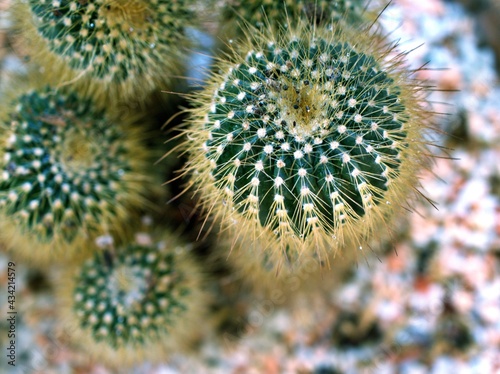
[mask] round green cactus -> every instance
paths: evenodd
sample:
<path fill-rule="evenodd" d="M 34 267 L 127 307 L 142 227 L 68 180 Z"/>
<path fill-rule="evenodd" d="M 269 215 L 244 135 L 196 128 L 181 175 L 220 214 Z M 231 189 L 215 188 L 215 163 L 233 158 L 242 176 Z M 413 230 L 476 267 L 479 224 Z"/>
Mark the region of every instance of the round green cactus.
<path fill-rule="evenodd" d="M 25 39 L 32 42 L 28 47 L 38 52 L 34 54 L 44 66 L 51 66 L 45 72 L 50 82 L 62 82 L 84 80 L 85 84 L 90 84 L 95 95 L 105 93 L 115 99 L 139 98 L 152 90 L 169 83 L 171 77 L 180 73 L 186 53 L 181 49 L 189 43 L 185 32 L 186 27 L 193 24 L 195 17 L 189 7 L 188 0 L 176 0 L 172 1 L 160 0 L 84 0 L 30 0 L 25 4 L 18 6 L 17 17 Z"/>
<path fill-rule="evenodd" d="M 47 87 L 18 95 L 8 110 L 2 122 L 2 136 L 0 170 L 0 212 L 3 223 L 3 237 L 16 253 L 35 260 L 50 259 L 57 255 L 71 256 L 80 250 L 80 245 L 90 236 L 117 229 L 127 220 L 131 209 L 140 207 L 146 203 L 147 182 L 154 184 L 156 180 L 147 172 L 150 168 L 148 164 L 153 159 L 143 147 L 141 134 L 130 125 L 114 123 L 106 112 L 96 108 L 92 102 L 71 92 L 64 93 Z"/>
<path fill-rule="evenodd" d="M 140 233 L 135 240 L 113 251 L 98 253 L 73 272 L 69 282 L 61 287 L 61 291 L 68 304 L 64 308 L 68 330 L 74 341 L 94 358 L 111 365 L 129 365 L 146 359 L 155 361 L 165 359 L 166 349 L 179 348 L 194 334 L 200 329 L 196 321 L 202 321 L 205 298 L 201 285 L 201 272 L 187 257 L 188 247 L 177 244 L 170 235 L 163 235 L 158 241 L 147 233 Z M 180 335 L 182 340 L 176 340 Z"/>
<path fill-rule="evenodd" d="M 186 147 L 192 154 L 186 171 L 191 174 L 208 210 L 223 217 L 225 227 L 234 227 L 239 237 L 251 233 L 253 239 L 263 239 L 270 251 L 279 249 L 282 255 L 295 261 L 305 247 L 331 250 L 349 241 L 360 245 L 378 224 L 387 224 L 390 215 L 398 207 L 407 203 L 407 190 L 419 185 L 414 172 L 425 163 L 425 140 L 422 133 L 426 127 L 426 111 L 420 106 L 423 99 L 418 97 L 419 86 L 401 68 L 401 55 L 390 58 L 391 49 L 380 35 L 356 35 L 347 27 L 329 30 L 301 24 L 296 30 L 283 30 L 275 37 L 270 29 L 259 33 L 255 41 L 243 48 L 244 53 L 236 53 L 235 62 L 222 62 L 203 94 L 193 97 L 196 107 L 192 112 Z"/>

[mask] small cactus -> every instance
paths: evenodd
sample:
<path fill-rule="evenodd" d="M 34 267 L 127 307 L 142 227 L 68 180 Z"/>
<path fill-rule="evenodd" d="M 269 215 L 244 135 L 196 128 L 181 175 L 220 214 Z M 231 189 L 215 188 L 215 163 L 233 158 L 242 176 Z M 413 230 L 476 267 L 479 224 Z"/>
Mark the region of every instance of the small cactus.
<path fill-rule="evenodd" d="M 24 39 L 32 42 L 27 47 L 37 53 L 29 51 L 44 66 L 51 66 L 44 72 L 48 81 L 61 83 L 74 82 L 84 79 L 85 85 L 89 84 L 95 96 L 105 93 L 115 100 L 139 99 L 145 94 L 169 83 L 173 77 L 182 71 L 182 62 L 185 58 L 182 48 L 189 43 L 185 32 L 186 27 L 193 24 L 194 17 L 188 6 L 188 0 L 97 0 L 93 1 L 65 0 L 30 0 L 25 4 L 19 5 L 16 12 L 19 26 L 23 33 Z"/>
<path fill-rule="evenodd" d="M 80 245 L 91 235 L 118 229 L 127 218 L 132 209 L 146 204 L 146 182 L 155 183 L 155 179 L 148 174 L 148 162 L 153 162 L 141 142 L 142 135 L 131 126 L 114 123 L 107 113 L 94 107 L 94 103 L 71 92 L 66 93 L 46 87 L 42 89 L 35 89 L 17 96 L 1 122 L 2 142 L 0 149 L 1 158 L 0 165 L 0 209 L 3 237 L 16 255 L 35 260 L 49 260 L 60 255 L 71 257 L 81 249 Z"/>
<path fill-rule="evenodd" d="M 294 19 L 298 17 L 306 19 L 316 24 L 333 23 L 344 23 L 361 25 L 369 19 L 366 7 L 366 1 L 362 0 L 337 0 L 333 1 L 329 0 L 281 0 L 277 1 L 267 0 L 260 0 L 246 1 L 237 0 L 233 1 L 227 1 L 223 10 L 222 15 L 223 23 L 227 29 L 236 25 L 246 23 L 261 30 L 267 23 L 274 25 L 286 25 Z M 238 26 L 235 30 L 227 30 L 226 35 L 230 38 L 234 38 L 235 35 L 244 36 L 246 29 Z"/>
<path fill-rule="evenodd" d="M 224 228 L 232 227 L 239 237 L 250 236 L 251 241 L 260 240 L 268 250 L 279 251 L 282 256 L 297 262 L 304 249 L 326 250 L 330 253 L 349 243 L 359 246 L 379 227 L 387 225 L 393 212 L 408 201 L 407 192 L 419 184 L 415 173 L 426 161 L 426 110 L 421 106 L 426 101 L 417 94 L 421 88 L 402 67 L 402 55 L 392 55 L 394 46 L 388 46 L 381 35 L 368 33 L 363 36 L 346 27 L 328 29 L 301 24 L 293 30 L 280 29 L 277 36 L 271 29 L 250 31 L 254 39 L 235 53 L 234 62 L 222 61 L 204 92 L 192 97 L 196 108 L 191 111 L 186 148 L 192 155 L 185 171 L 192 175 L 192 182 L 201 193 L 206 210 L 222 218 Z"/>
<path fill-rule="evenodd" d="M 65 326 L 73 341 L 98 361 L 113 366 L 126 366 L 145 360 L 156 361 L 165 359 L 168 350 L 175 351 L 186 347 L 189 340 L 200 331 L 199 323 L 203 321 L 203 310 L 206 297 L 201 288 L 201 272 L 189 259 L 186 246 L 178 245 L 169 234 L 158 238 L 146 233 L 138 233 L 135 240 L 113 251 L 107 250 L 94 256 L 78 267 L 71 275 L 67 284 L 62 284 L 60 292 L 67 305 L 62 308 L 66 315 Z"/>

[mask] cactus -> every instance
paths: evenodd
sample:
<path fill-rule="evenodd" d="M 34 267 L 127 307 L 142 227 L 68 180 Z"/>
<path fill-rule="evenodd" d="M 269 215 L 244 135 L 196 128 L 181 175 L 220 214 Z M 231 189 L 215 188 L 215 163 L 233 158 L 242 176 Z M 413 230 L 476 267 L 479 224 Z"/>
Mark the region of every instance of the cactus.
<path fill-rule="evenodd" d="M 264 28 L 266 23 L 274 25 L 286 25 L 291 22 L 288 18 L 292 19 L 299 18 L 307 19 L 316 24 L 329 23 L 336 23 L 340 22 L 352 25 L 360 25 L 364 23 L 369 19 L 374 18 L 369 16 L 372 12 L 367 12 L 365 1 L 361 0 L 342 0 L 338 1 L 322 0 L 301 0 L 297 1 L 289 0 L 272 1 L 268 0 L 246 1 L 236 0 L 227 2 L 222 13 L 222 22 L 224 25 L 225 33 L 228 38 L 233 39 L 237 36 L 244 36 L 246 30 L 237 25 L 246 23 L 259 29 Z"/>
<path fill-rule="evenodd" d="M 90 84 L 90 89 L 96 98 L 103 93 L 110 96 L 112 101 L 133 99 L 140 99 L 146 94 L 159 87 L 163 88 L 171 82 L 172 77 L 182 72 L 182 67 L 185 57 L 182 48 L 189 44 L 185 33 L 186 27 L 194 23 L 194 17 L 188 6 L 189 1 L 185 0 L 166 1 L 162 0 L 97 0 L 93 1 L 63 0 L 29 0 L 27 4 L 20 4 L 16 12 L 19 26 L 29 44 L 30 53 L 45 66 L 51 66 L 43 72 L 48 82 L 68 83 L 80 81 L 83 77 L 84 87 Z"/>
<path fill-rule="evenodd" d="M 368 308 L 357 311 L 346 311 L 342 310 L 337 316 L 333 327 L 332 325 L 331 338 L 333 344 L 341 349 L 349 349 L 351 348 L 372 346 L 379 347 L 383 340 L 383 330 L 373 313 Z"/>
<path fill-rule="evenodd" d="M 136 239 L 113 251 L 107 250 L 103 253 L 97 253 L 72 272 L 68 282 L 60 287 L 61 299 L 68 303 L 61 308 L 65 314 L 65 326 L 76 344 L 100 362 L 113 366 L 126 366 L 145 360 L 155 361 L 164 359 L 168 350 L 182 348 L 194 334 L 200 330 L 199 322 L 203 321 L 203 311 L 206 294 L 202 291 L 200 270 L 187 257 L 188 247 L 176 244 L 171 236 L 166 235 L 156 238 L 148 233 L 137 233 Z"/>
<path fill-rule="evenodd" d="M 93 102 L 70 92 L 65 93 L 47 88 L 35 89 L 17 96 L 2 122 L 2 137 L 0 171 L 0 208 L 3 236 L 16 255 L 37 261 L 50 260 L 60 255 L 70 258 L 86 246 L 85 241 L 88 237 L 112 230 L 118 230 L 132 212 L 131 208 L 138 208 L 146 203 L 147 184 L 154 184 L 156 179 L 147 173 L 151 155 L 144 149 L 141 140 L 144 136 L 131 126 L 113 123 L 110 115 L 94 106 Z"/>
<path fill-rule="evenodd" d="M 381 35 L 368 33 L 362 35 L 346 27 L 327 29 L 301 23 L 293 30 L 282 29 L 276 34 L 271 28 L 260 31 L 249 29 L 255 38 L 234 54 L 234 61 L 221 61 L 208 86 L 202 93 L 192 97 L 195 107 L 191 112 L 185 148 L 191 153 L 185 170 L 202 197 L 206 210 L 221 218 L 224 231 L 232 227 L 238 236 L 261 241 L 268 250 L 280 252 L 283 257 L 297 262 L 306 250 L 313 249 L 320 258 L 323 251 L 334 252 L 346 244 L 360 246 L 378 229 L 385 229 L 392 214 L 408 201 L 408 190 L 419 187 L 416 172 L 427 160 L 425 132 L 428 128 L 424 97 L 419 96 L 422 87 L 403 68 L 404 54 L 397 55 Z"/>

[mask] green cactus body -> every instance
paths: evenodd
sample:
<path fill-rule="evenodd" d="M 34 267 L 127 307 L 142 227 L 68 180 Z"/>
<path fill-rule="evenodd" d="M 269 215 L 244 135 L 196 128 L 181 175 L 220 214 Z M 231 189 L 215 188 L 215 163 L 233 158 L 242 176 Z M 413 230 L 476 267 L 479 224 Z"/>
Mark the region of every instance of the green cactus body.
<path fill-rule="evenodd" d="M 142 237 L 148 236 L 147 242 L 132 242 L 113 252 L 98 253 L 78 267 L 68 284 L 61 286 L 69 304 L 65 306 L 68 315 L 67 322 L 75 342 L 95 358 L 112 365 L 127 365 L 147 359 L 154 361 L 164 359 L 167 352 L 162 350 L 172 344 L 178 348 L 185 344 L 190 334 L 201 328 L 193 320 L 201 320 L 203 307 L 205 299 L 201 290 L 200 271 L 187 257 L 187 247 L 175 245 L 173 239 L 164 235 L 162 241 L 155 241 L 147 234 L 141 233 Z M 179 335 L 184 336 L 183 340 L 175 340 Z"/>
<path fill-rule="evenodd" d="M 114 97 L 123 98 L 137 98 L 162 84 L 168 83 L 172 76 L 180 73 L 184 54 L 180 48 L 187 45 L 186 27 L 193 24 L 194 17 L 188 6 L 187 1 L 181 0 L 170 1 L 160 0 L 145 1 L 141 0 L 84 0 L 29 0 L 28 5 L 19 8 L 20 27 L 25 29 L 26 39 L 36 41 L 32 47 L 42 51 L 34 54 L 44 65 L 56 70 L 58 75 L 50 78 L 61 80 L 77 80 L 83 77 L 90 78 L 88 83 L 97 85 L 98 93 L 103 90 Z"/>
<path fill-rule="evenodd" d="M 4 141 L 1 148 L 3 160 L 0 164 L 0 210 L 4 221 L 12 227 L 4 230 L 3 234 L 16 252 L 26 254 L 28 258 L 40 259 L 44 257 L 49 258 L 56 254 L 67 254 L 76 252 L 77 244 L 92 234 L 97 234 L 118 228 L 127 217 L 130 208 L 145 204 L 145 187 L 141 185 L 145 181 L 154 182 L 150 175 L 146 174 L 148 158 L 147 152 L 141 149 L 141 136 L 131 126 L 126 129 L 112 121 L 104 111 L 96 109 L 91 101 L 83 99 L 73 93 L 63 93 L 46 88 L 32 91 L 19 95 L 12 105 L 2 129 Z"/>
<path fill-rule="evenodd" d="M 360 20 L 366 5 L 364 1 L 360 0 L 356 0 L 352 1 L 348 0 L 333 1 L 327 0 L 297 0 L 299 1 L 285 0 L 276 1 L 268 0 L 260 0 L 256 1 L 244 1 L 228 2 L 224 11 L 225 20 L 235 18 L 235 12 L 244 20 L 254 26 L 262 28 L 267 20 L 276 24 L 286 24 L 287 19 L 287 15 L 303 14 L 310 20 L 322 21 L 323 20 L 336 22 L 344 19 L 346 22 Z"/>
<path fill-rule="evenodd" d="M 107 264 L 103 258 L 98 256 L 84 264 L 76 281 L 74 311 L 80 319 L 82 328 L 89 329 L 96 341 L 105 341 L 114 347 L 133 342 L 141 345 L 146 337 L 159 334 L 172 324 L 175 317 L 186 309 L 183 299 L 190 291 L 183 284 L 186 274 L 178 273 L 173 254 L 158 254 L 157 249 L 138 246 L 129 246 L 114 259 L 112 264 Z"/>
<path fill-rule="evenodd" d="M 322 0 L 284 0 L 276 1 L 268 0 L 240 1 L 238 0 L 233 2 L 229 0 L 222 14 L 223 33 L 229 39 L 245 36 L 248 30 L 240 25 L 245 23 L 253 27 L 260 29 L 265 28 L 266 23 L 275 26 L 282 26 L 292 22 L 293 25 L 295 19 L 300 18 L 309 20 L 316 24 L 334 24 L 339 23 L 352 25 L 361 25 L 365 23 L 369 20 L 375 19 L 374 12 L 367 11 L 366 6 L 366 2 L 362 0 L 342 0 L 338 1 Z"/>
<path fill-rule="evenodd" d="M 422 130 L 422 110 L 415 97 L 415 90 L 403 73 L 397 70 L 398 60 L 387 61 L 388 47 L 380 48 L 381 37 L 351 39 L 345 28 L 335 32 L 304 27 L 293 31 L 286 31 L 277 38 L 261 37 L 248 48 L 248 53 L 234 63 L 227 63 L 220 67 L 223 75 L 213 77 L 213 85 L 206 89 L 205 96 L 195 99 L 199 105 L 192 118 L 194 127 L 189 135 L 199 141 L 199 149 L 193 150 L 192 165 L 188 167 L 194 174 L 194 179 L 208 195 L 206 203 L 214 210 L 235 221 L 241 221 L 243 227 L 254 221 L 258 224 L 253 229 L 261 238 L 266 230 L 279 238 L 287 256 L 289 250 L 295 251 L 296 246 L 290 247 L 287 237 L 298 238 L 298 243 L 315 242 L 316 233 L 329 241 L 350 238 L 359 243 L 378 220 L 385 222 L 392 203 L 406 200 L 403 190 L 415 182 L 407 168 L 416 169 L 421 160 L 420 151 L 423 140 L 413 140 Z M 196 128 L 203 125 L 205 132 L 196 136 Z M 214 189 L 205 186 L 213 182 Z M 193 149 L 192 141 L 186 147 Z"/>
<path fill-rule="evenodd" d="M 405 141 L 406 133 L 402 128 L 405 122 L 404 107 L 398 100 L 398 88 L 393 79 L 387 76 L 372 57 L 356 52 L 348 43 L 328 44 L 320 38 L 313 47 L 293 42 L 277 55 L 277 46 L 269 46 L 265 54 L 250 52 L 245 62 L 232 71 L 224 88 L 219 89 L 216 95 L 215 111 L 209 114 L 207 123 L 212 138 L 206 141 L 208 158 L 215 161 L 213 174 L 218 185 L 227 184 L 229 168 L 234 172 L 229 174 L 234 183 L 230 188 L 234 201 L 240 212 L 248 211 L 253 195 L 258 199 L 259 222 L 277 230 L 282 219 L 270 220 L 271 213 L 279 209 L 278 215 L 290 211 L 290 226 L 297 235 L 306 235 L 311 226 L 304 223 L 320 220 L 325 226 L 334 228 L 346 218 L 345 213 L 362 216 L 373 202 L 378 203 L 386 190 L 390 176 L 396 178 L 400 162 L 397 144 Z M 310 67 L 300 63 L 304 56 L 314 56 Z M 322 54 L 325 60 L 335 61 L 330 70 L 321 62 Z M 363 82 L 371 82 L 380 88 L 367 88 Z M 240 161 L 240 165 L 229 167 L 228 161 Z M 320 95 L 325 95 L 325 101 L 312 100 Z M 267 64 L 276 64 L 275 70 L 267 69 Z"/>

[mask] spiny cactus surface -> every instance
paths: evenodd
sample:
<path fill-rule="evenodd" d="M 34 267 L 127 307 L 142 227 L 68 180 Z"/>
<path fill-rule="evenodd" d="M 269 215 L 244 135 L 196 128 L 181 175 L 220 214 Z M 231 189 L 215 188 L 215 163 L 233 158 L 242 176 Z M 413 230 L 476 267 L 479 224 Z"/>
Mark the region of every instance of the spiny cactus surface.
<path fill-rule="evenodd" d="M 29 0 L 27 7 L 22 8 L 19 17 L 27 31 L 25 37 L 40 40 L 37 47 L 42 51 L 38 55 L 42 62 L 54 62 L 64 72 L 70 68 L 75 72 L 74 76 L 78 77 L 83 73 L 94 81 L 111 84 L 111 94 L 129 97 L 153 89 L 159 81 L 163 82 L 179 71 L 183 55 L 181 48 L 186 45 L 185 28 L 193 23 L 193 14 L 188 8 L 188 2 L 183 0 L 166 1 L 158 0 Z"/>
<path fill-rule="evenodd" d="M 25 245 L 19 245 L 16 250 L 28 252 L 33 245 L 48 245 L 42 252 L 54 252 L 53 244 L 64 244 L 65 251 L 71 252 L 70 244 L 82 239 L 94 231 L 106 231 L 112 223 L 116 228 L 127 215 L 127 208 L 144 203 L 145 188 L 140 184 L 145 181 L 153 182 L 147 173 L 146 153 L 141 147 L 140 137 L 131 127 L 128 132 L 118 124 L 114 123 L 104 111 L 96 109 L 92 102 L 71 92 L 59 92 L 47 87 L 19 95 L 12 105 L 2 129 L 3 135 L 0 189 L 0 210 L 4 219 L 13 224 L 12 241 L 25 238 Z M 40 251 L 33 249 L 33 255 Z"/>
<path fill-rule="evenodd" d="M 315 23 L 320 23 L 343 22 L 353 24 L 358 24 L 363 23 L 365 12 L 366 2 L 362 0 L 341 0 L 337 1 L 321 0 L 280 0 L 278 1 L 266 0 L 252 1 L 228 1 L 223 12 L 223 16 L 224 22 L 247 22 L 252 26 L 262 28 L 268 22 L 274 25 L 285 25 L 289 22 L 294 22 L 295 17 L 303 17 Z M 240 29 L 240 32 L 244 33 L 244 31 Z"/>
<path fill-rule="evenodd" d="M 379 37 L 353 39 L 344 30 L 330 31 L 306 27 L 293 31 L 285 31 L 279 38 L 271 39 L 265 30 L 248 49 L 248 53 L 236 57 L 236 63 L 221 63 L 221 75 L 214 75 L 212 84 L 201 98 L 195 98 L 199 106 L 195 109 L 188 148 L 192 150 L 193 160 L 188 169 L 194 173 L 194 180 L 206 195 L 209 209 L 235 221 L 244 216 L 242 228 L 257 220 L 259 226 L 282 238 L 292 236 L 304 242 L 312 231 L 329 238 L 357 237 L 357 241 L 372 228 L 376 220 L 382 220 L 392 203 L 406 200 L 403 189 L 414 181 L 406 169 L 418 167 L 423 139 L 413 141 L 423 127 L 421 108 L 416 100 L 414 87 L 403 73 L 397 70 L 398 60 L 389 61 L 389 50 L 379 44 Z M 192 138 L 198 139 L 200 149 L 193 149 Z M 263 231 L 256 228 L 256 235 L 263 235 Z M 195 130 L 202 125 L 206 132 Z M 210 191 L 209 183 L 216 187 Z"/>
<path fill-rule="evenodd" d="M 141 344 L 145 338 L 156 336 L 169 327 L 186 308 L 183 299 L 191 291 L 183 284 L 186 274 L 178 271 L 174 254 L 159 253 L 155 247 L 129 246 L 108 264 L 104 258 L 97 256 L 84 264 L 76 281 L 74 310 L 80 320 L 82 328 L 88 329 L 97 341 L 104 341 L 113 346 L 131 342 Z"/>
<path fill-rule="evenodd" d="M 108 250 L 98 253 L 71 272 L 68 283 L 59 287 L 66 303 L 62 308 L 66 314 L 65 323 L 75 343 L 80 345 L 93 357 L 111 365 L 124 366 L 146 359 L 157 361 L 165 358 L 169 350 L 183 350 L 192 336 L 202 329 L 193 322 L 203 318 L 205 296 L 202 290 L 201 273 L 197 266 L 187 257 L 188 247 L 178 244 L 168 235 L 154 237 L 146 233 L 137 233 L 135 241 L 130 241 L 113 250 Z"/>

